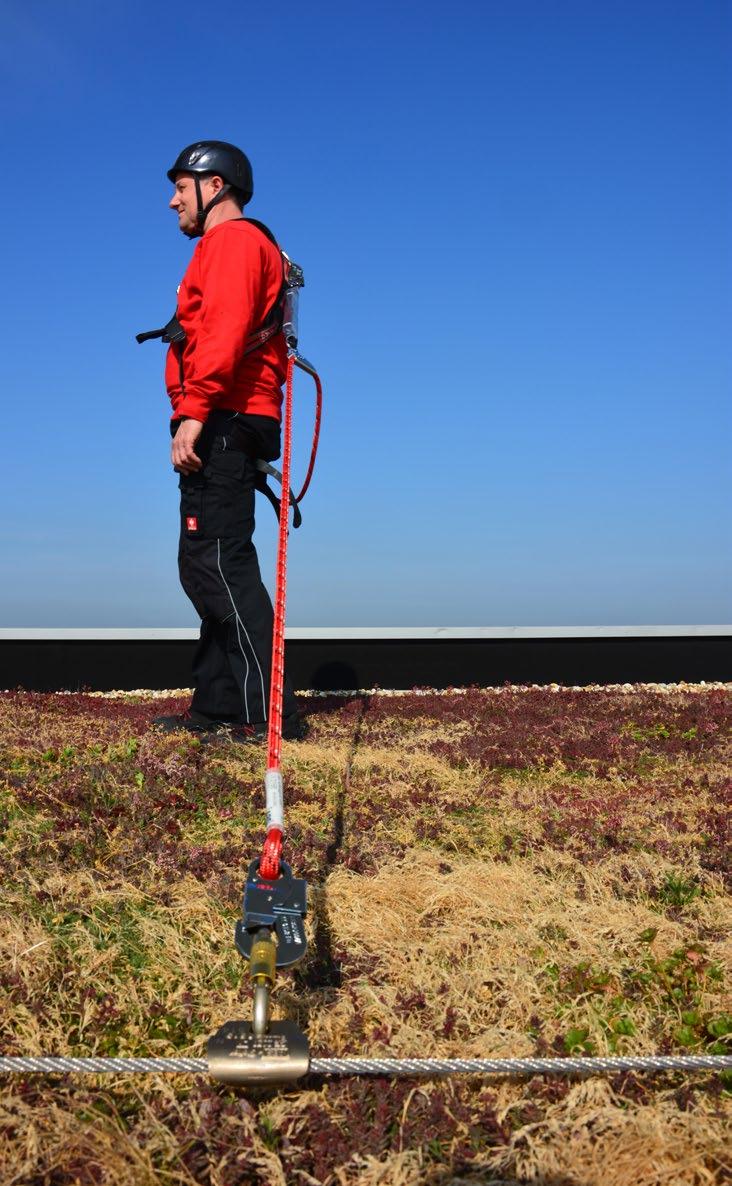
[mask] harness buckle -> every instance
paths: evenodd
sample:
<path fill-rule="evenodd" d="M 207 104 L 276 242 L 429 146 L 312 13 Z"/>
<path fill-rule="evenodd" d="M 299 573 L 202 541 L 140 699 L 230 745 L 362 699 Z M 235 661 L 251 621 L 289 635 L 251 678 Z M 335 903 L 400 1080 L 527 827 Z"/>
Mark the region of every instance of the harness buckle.
<path fill-rule="evenodd" d="M 159 329 L 144 332 L 136 335 L 137 342 L 141 344 L 146 341 L 159 338 L 165 343 L 172 344 L 178 344 L 184 342 L 186 338 L 186 334 L 184 329 L 177 318 L 177 311 L 166 325 Z"/>

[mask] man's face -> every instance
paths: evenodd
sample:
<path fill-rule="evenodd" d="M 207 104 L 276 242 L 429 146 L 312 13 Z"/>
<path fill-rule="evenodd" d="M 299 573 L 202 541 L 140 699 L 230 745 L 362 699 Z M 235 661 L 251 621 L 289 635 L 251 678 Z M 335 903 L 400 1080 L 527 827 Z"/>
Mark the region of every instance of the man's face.
<path fill-rule="evenodd" d="M 178 214 L 179 230 L 188 236 L 198 230 L 197 215 L 198 208 L 195 184 L 193 175 L 188 173 L 179 173 L 176 175 L 174 192 L 168 206 Z M 202 201 L 204 207 L 221 187 L 221 182 L 219 178 L 203 177 L 200 182 Z"/>

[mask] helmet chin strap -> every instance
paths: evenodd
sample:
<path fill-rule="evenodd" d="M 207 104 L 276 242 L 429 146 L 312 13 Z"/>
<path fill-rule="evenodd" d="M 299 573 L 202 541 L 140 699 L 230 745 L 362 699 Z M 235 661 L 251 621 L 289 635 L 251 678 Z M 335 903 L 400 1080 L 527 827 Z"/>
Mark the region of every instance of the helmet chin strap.
<path fill-rule="evenodd" d="M 194 181 L 197 200 L 197 223 L 195 231 L 185 232 L 189 238 L 200 237 L 203 233 L 204 227 L 206 219 L 211 209 L 223 200 L 233 188 L 229 183 L 225 183 L 217 194 L 204 207 L 200 182 L 198 175 L 194 175 Z"/>

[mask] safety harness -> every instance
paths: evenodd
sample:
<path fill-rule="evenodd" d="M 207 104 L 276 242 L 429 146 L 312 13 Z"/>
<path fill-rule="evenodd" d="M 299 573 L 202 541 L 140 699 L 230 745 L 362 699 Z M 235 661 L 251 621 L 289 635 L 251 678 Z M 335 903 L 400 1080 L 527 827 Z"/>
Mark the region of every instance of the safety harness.
<path fill-rule="evenodd" d="M 277 296 L 261 325 L 248 336 L 244 351 L 244 356 L 254 353 L 283 330 L 286 312 L 287 293 L 304 286 L 304 275 L 301 267 L 293 262 L 280 246 L 271 230 L 260 220 L 243 217 L 231 221 L 246 223 L 254 226 L 269 239 L 280 251 L 283 268 L 283 280 Z M 178 318 L 178 309 L 164 327 L 136 334 L 136 339 L 139 344 L 149 340 L 161 339 L 163 343 L 173 346 L 178 360 L 180 384 L 184 389 L 185 381 L 183 358 L 186 333 Z M 282 473 L 262 458 L 253 458 L 256 469 L 255 488 L 265 496 L 271 504 L 279 521 L 281 501 L 266 481 L 268 476 L 281 485 Z M 303 488 L 297 496 L 290 489 L 289 501 L 293 508 L 293 528 L 301 526 L 302 518 L 299 504 L 308 486 L 314 465 L 317 449 L 320 417 L 318 411 L 309 467 Z"/>

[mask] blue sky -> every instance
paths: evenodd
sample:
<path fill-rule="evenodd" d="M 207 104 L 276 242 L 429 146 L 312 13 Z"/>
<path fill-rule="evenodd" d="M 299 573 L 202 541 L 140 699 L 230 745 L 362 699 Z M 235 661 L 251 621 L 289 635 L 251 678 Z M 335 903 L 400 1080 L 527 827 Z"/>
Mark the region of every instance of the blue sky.
<path fill-rule="evenodd" d="M 165 172 L 183 145 L 206 136 L 238 142 L 254 161 L 255 196 L 248 212 L 270 224 L 307 276 L 301 312 L 301 348 L 322 370 L 326 399 L 321 452 L 301 531 L 292 533 L 288 617 L 292 625 L 563 625 L 729 622 L 732 591 L 730 432 L 732 275 L 731 5 L 667 0 L 513 0 L 281 4 L 97 4 L 4 0 L 0 95 L 5 113 L 3 343 L 5 451 L 0 592 L 0 626 L 186 626 L 197 621 L 176 580 L 177 493 L 169 459 L 160 344 L 135 345 L 134 333 L 167 321 L 192 247 L 176 230 Z M 303 469 L 311 430 L 312 392 L 304 376 L 296 397 L 297 454 Z M 275 517 L 262 501 L 256 534 L 266 582 L 274 569 Z"/>

